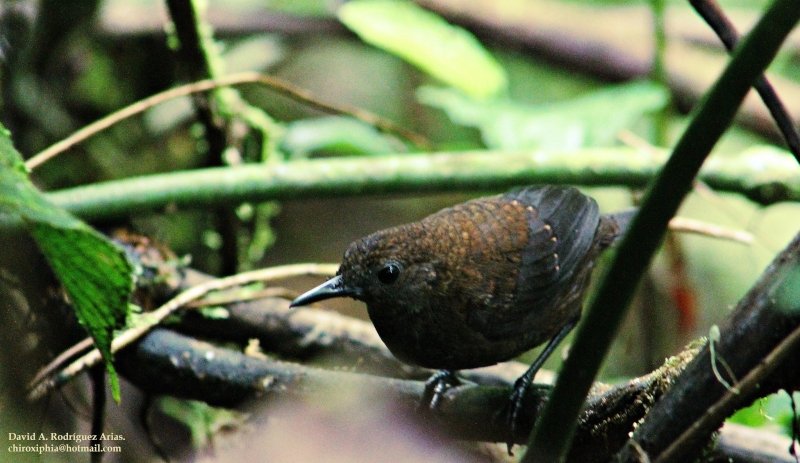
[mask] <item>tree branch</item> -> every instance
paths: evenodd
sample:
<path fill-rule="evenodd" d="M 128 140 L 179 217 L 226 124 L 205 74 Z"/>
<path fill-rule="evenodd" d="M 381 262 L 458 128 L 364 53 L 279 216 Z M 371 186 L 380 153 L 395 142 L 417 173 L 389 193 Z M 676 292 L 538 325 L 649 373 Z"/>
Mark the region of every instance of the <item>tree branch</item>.
<path fill-rule="evenodd" d="M 329 275 L 336 271 L 337 265 L 313 264 L 297 264 L 256 270 L 238 274 L 225 278 L 210 280 L 202 284 L 190 288 L 182 292 L 154 311 L 149 313 L 136 325 L 128 328 L 115 336 L 111 344 L 111 352 L 114 353 L 137 339 L 159 324 L 167 317 L 191 302 L 212 291 L 238 286 L 257 281 L 267 281 L 301 275 Z M 29 400 L 37 400 L 56 388 L 60 387 L 82 371 L 98 363 L 101 359 L 100 353 L 97 349 L 93 349 L 56 374 L 51 373 L 57 368 L 51 364 L 44 368 L 42 373 L 37 374 L 29 386 Z M 62 356 L 58 356 L 56 361 L 67 360 Z M 82 341 L 79 345 L 85 345 L 86 341 Z"/>
<path fill-rule="evenodd" d="M 649 188 L 642 203 L 599 286 L 596 296 L 589 304 L 582 324 L 578 327 L 571 354 L 564 363 L 549 403 L 530 438 L 529 448 L 521 462 L 561 461 L 566 454 L 574 427 L 574 420 L 618 329 L 638 283 L 662 240 L 668 224 L 689 192 L 704 162 L 719 139 L 728 127 L 752 84 L 770 63 L 786 37 L 800 19 L 800 4 L 793 0 L 775 0 L 736 52 L 723 73 L 705 96 L 662 170 Z"/>
<path fill-rule="evenodd" d="M 205 401 L 215 405 L 234 406 L 254 396 L 283 397 L 306 399 L 322 394 L 329 400 L 339 394 L 365 387 L 383 396 L 394 398 L 410 417 L 414 415 L 424 389 L 424 381 L 396 379 L 312 368 L 297 364 L 250 356 L 228 349 L 221 348 L 159 327 L 150 333 L 137 344 L 119 354 L 119 368 L 123 375 L 148 392 L 173 395 Z M 574 451 L 576 461 L 600 461 L 622 443 L 634 424 L 663 392 L 697 349 L 685 352 L 654 372 L 618 387 L 598 386 L 587 403 L 587 411 L 582 415 L 579 434 L 581 438 Z M 482 386 L 469 384 L 450 389 L 429 423 L 440 426 L 456 439 L 502 442 L 508 437 L 507 423 L 502 412 L 507 404 L 511 386 Z M 537 384 L 527 394 L 523 411 L 530 424 L 547 399 L 551 386 Z"/>
<path fill-rule="evenodd" d="M 642 153 L 629 147 L 587 149 L 570 153 L 533 151 L 515 152 L 480 151 L 357 158 L 334 158 L 269 164 L 204 169 L 131 178 L 66 189 L 46 194 L 49 200 L 86 220 L 98 220 L 164 210 L 168 207 L 189 208 L 204 208 L 221 204 L 248 201 L 281 200 L 339 197 L 372 194 L 420 193 L 499 189 L 522 184 L 624 185 L 631 187 L 644 187 L 663 166 L 663 157 Z M 737 156 L 709 159 L 700 174 L 700 179 L 715 189 L 741 193 L 762 204 L 800 199 L 800 170 L 792 157 L 772 149 L 748 150 Z M 0 217 L 0 226 L 19 227 L 22 223 L 9 217 Z M 758 175 L 751 173 L 754 162 L 759 166 Z"/>
<path fill-rule="evenodd" d="M 649 8 L 645 6 L 598 6 L 548 0 L 531 0 L 499 6 L 492 0 L 415 0 L 420 4 L 482 35 L 526 47 L 536 54 L 576 69 L 613 80 L 628 80 L 646 77 L 652 68 L 654 49 Z M 667 11 L 668 40 L 666 68 L 672 93 L 685 105 L 695 106 L 724 67 L 727 60 L 722 53 L 716 53 L 708 47 L 693 46 L 698 43 L 717 44 L 715 37 L 689 8 L 671 4 Z M 771 115 L 755 94 L 747 98 L 737 119 L 744 125 L 779 141 L 782 135 L 776 128 Z M 791 80 L 771 75 L 771 80 L 785 101 L 796 125 L 800 119 L 800 86 Z M 741 30 L 756 22 L 757 13 L 743 13 L 734 17 Z M 789 48 L 796 49 L 800 38 L 794 34 L 787 40 Z"/>
<path fill-rule="evenodd" d="M 445 432 L 454 439 L 493 442 L 503 442 L 508 436 L 503 412 L 512 386 L 483 386 L 469 384 L 449 390 L 434 416 L 418 416 L 416 410 L 424 388 L 423 381 L 393 379 L 382 377 L 305 367 L 298 364 L 248 356 L 236 351 L 217 347 L 159 327 L 137 343 L 119 354 L 119 371 L 148 392 L 196 399 L 223 406 L 235 406 L 257 396 L 261 402 L 265 399 L 292 398 L 302 400 L 318 398 L 328 401 L 356 390 L 368 390 L 370 398 L 382 397 L 398 405 L 391 410 L 398 410 L 410 419 Z M 606 461 L 625 441 L 633 428 L 697 352 L 697 347 L 688 349 L 652 373 L 615 387 L 598 383 L 591 392 L 580 420 L 576 437 L 568 461 L 586 463 Z M 766 452 L 772 455 L 775 450 L 748 448 L 748 440 L 742 438 L 742 430 L 737 429 L 737 441 L 723 440 L 724 446 L 713 453 L 720 458 L 752 452 L 746 461 L 758 462 Z M 535 384 L 526 397 L 523 413 L 532 421 L 546 402 L 550 386 Z M 750 439 L 781 439 L 749 429 Z"/>
<path fill-rule="evenodd" d="M 800 138 L 795 127 L 794 123 L 785 106 L 781 101 L 774 88 L 765 75 L 761 75 L 753 86 L 758 92 L 779 128 L 790 150 L 800 163 Z M 726 16 L 715 0 L 691 0 L 689 2 L 714 31 L 729 52 L 733 51 L 739 41 L 739 36 L 733 24 Z"/>
<path fill-rule="evenodd" d="M 800 234 L 775 259 L 756 284 L 741 301 L 720 327 L 721 339 L 715 346 L 716 358 L 712 358 L 708 345 L 703 349 L 637 429 L 632 438 L 636 445 L 627 445 L 620 454 L 618 461 L 635 462 L 638 458 L 635 447 L 641 448 L 654 460 L 670 449 L 665 461 L 688 461 L 707 444 L 709 437 L 735 409 L 748 405 L 754 400 L 782 388 L 789 390 L 800 390 L 800 373 L 795 360 L 800 357 L 800 299 L 795 291 L 800 283 Z M 734 394 L 719 382 L 709 363 L 721 357 L 732 369 L 735 377 L 745 379 L 733 385 L 741 392 Z M 686 431 L 686 437 L 680 437 Z"/>

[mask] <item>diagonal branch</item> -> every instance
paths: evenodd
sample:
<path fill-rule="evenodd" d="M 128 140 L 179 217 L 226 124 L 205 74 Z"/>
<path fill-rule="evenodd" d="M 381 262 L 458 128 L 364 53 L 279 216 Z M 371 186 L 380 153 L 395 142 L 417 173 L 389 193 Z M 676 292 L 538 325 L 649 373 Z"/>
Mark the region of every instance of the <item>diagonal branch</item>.
<path fill-rule="evenodd" d="M 290 398 L 305 400 L 322 395 L 327 401 L 363 387 L 376 395 L 397 402 L 409 416 L 444 430 L 454 438 L 479 441 L 500 442 L 507 440 L 508 424 L 501 412 L 506 405 L 512 386 L 484 386 L 470 383 L 449 390 L 433 416 L 414 416 L 424 390 L 424 382 L 420 380 L 404 380 L 308 367 L 299 364 L 249 356 L 237 351 L 220 347 L 158 327 L 135 345 L 119 353 L 119 368 L 124 375 L 147 392 L 202 400 L 215 405 L 235 406 L 255 396 L 265 399 Z M 573 450 L 575 461 L 602 461 L 624 442 L 636 421 L 642 417 L 697 351 L 694 347 L 667 362 L 654 372 L 616 387 L 600 385 L 594 389 L 587 403 L 587 409 L 581 416 L 578 447 Z M 533 386 L 526 397 L 523 411 L 530 424 L 546 402 L 551 386 L 539 384 Z"/>
<path fill-rule="evenodd" d="M 396 134 L 422 148 L 431 149 L 431 144 L 422 136 L 375 114 L 360 108 L 321 101 L 310 92 L 295 86 L 279 78 L 254 72 L 243 72 L 212 79 L 206 79 L 172 88 L 156 94 L 132 104 L 82 128 L 27 160 L 25 168 L 32 169 L 101 131 L 107 129 L 120 121 L 143 112 L 152 107 L 171 99 L 228 86 L 255 83 L 268 87 L 282 94 L 322 111 L 350 116 L 375 127 L 382 131 Z"/>
<path fill-rule="evenodd" d="M 661 453 L 655 463 L 667 463 L 673 461 L 679 461 L 685 448 L 698 445 L 698 441 L 706 438 L 713 430 L 717 429 L 722 421 L 729 416 L 742 402 L 742 396 L 751 398 L 759 388 L 762 382 L 769 381 L 771 374 L 779 367 L 788 366 L 786 360 L 792 354 L 795 359 L 800 351 L 800 324 L 796 329 L 787 337 L 758 365 L 754 368 L 740 381 L 731 388 L 695 422 L 688 428 Z"/>
<path fill-rule="evenodd" d="M 789 148 L 800 164 L 800 138 L 792 119 L 769 80 L 762 74 L 755 83 L 754 86 L 776 122 Z M 714 31 L 728 50 L 731 53 L 738 43 L 739 36 L 733 24 L 727 17 L 715 0 L 689 0 L 689 2 Z"/>
<path fill-rule="evenodd" d="M 571 354 L 564 363 L 549 403 L 530 438 L 528 451 L 523 458 L 523 462 L 563 460 L 572 437 L 575 419 L 622 320 L 637 285 L 664 236 L 668 223 L 690 190 L 697 174 L 713 147 L 732 122 L 735 114 L 753 83 L 772 60 L 785 39 L 800 18 L 800 4 L 795 0 L 775 0 L 750 33 L 714 86 L 705 96 L 662 171 L 649 188 L 638 214 L 634 218 L 628 232 L 622 241 L 576 335 Z"/>
<path fill-rule="evenodd" d="M 172 314 L 186 305 L 212 291 L 243 285 L 256 281 L 267 281 L 301 275 L 329 275 L 334 274 L 339 265 L 311 264 L 297 264 L 278 267 L 267 268 L 238 274 L 230 277 L 209 281 L 203 284 L 195 286 L 181 293 L 156 310 L 147 314 L 139 325 L 129 328 L 116 336 L 111 345 L 111 353 L 116 352 L 145 334 L 160 323 L 163 319 Z M 80 372 L 98 363 L 101 359 L 98 349 L 94 349 L 55 374 L 50 373 L 57 368 L 49 364 L 44 370 L 45 374 L 37 374 L 33 382 L 29 386 L 29 400 L 37 400 L 53 390 L 64 384 Z M 63 360 L 60 355 L 56 360 Z"/>
<path fill-rule="evenodd" d="M 618 462 L 638 462 L 637 448 L 642 449 L 653 461 L 657 456 L 659 462 L 676 461 L 688 461 L 704 447 L 712 433 L 722 425 L 723 420 L 738 408 L 779 389 L 800 390 L 800 371 L 796 367 L 796 360 L 800 355 L 800 299 L 796 291 L 800 284 L 800 233 L 789 244 L 773 261 L 758 281 L 720 327 L 721 339 L 716 345 L 716 356 L 722 358 L 731 366 L 734 376 L 745 379 L 732 386 L 740 390 L 740 394 L 734 394 L 720 383 L 709 363 L 710 351 L 707 345 L 688 366 L 669 391 L 653 408 L 634 434 L 631 442 L 620 454 Z"/>

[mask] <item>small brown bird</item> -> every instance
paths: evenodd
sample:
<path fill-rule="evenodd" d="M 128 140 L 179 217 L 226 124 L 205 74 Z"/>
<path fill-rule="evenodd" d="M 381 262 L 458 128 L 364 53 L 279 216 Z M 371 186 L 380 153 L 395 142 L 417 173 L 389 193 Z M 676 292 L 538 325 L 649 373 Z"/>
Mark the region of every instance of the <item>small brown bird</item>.
<path fill-rule="evenodd" d="M 509 417 L 513 428 L 524 391 L 544 361 L 578 321 L 594 261 L 601 251 L 610 245 L 627 226 L 632 212 L 600 216 L 596 202 L 575 188 L 555 186 L 532 186 L 513 190 L 505 194 L 472 200 L 440 211 L 419 221 L 380 231 L 352 243 L 345 254 L 337 276 L 294 300 L 291 306 L 298 306 L 329 298 L 345 296 L 363 301 L 380 337 L 397 358 L 408 363 L 441 370 L 429 381 L 426 396 L 433 408 L 446 384 L 455 381 L 452 371 L 486 366 L 510 359 L 550 340 L 546 349 L 517 383 L 511 399 Z"/>

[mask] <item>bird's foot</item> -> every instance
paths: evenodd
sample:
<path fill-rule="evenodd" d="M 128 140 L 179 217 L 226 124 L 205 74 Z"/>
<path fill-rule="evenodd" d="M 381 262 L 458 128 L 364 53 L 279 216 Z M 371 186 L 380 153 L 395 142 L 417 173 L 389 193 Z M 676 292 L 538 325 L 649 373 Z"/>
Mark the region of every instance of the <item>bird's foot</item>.
<path fill-rule="evenodd" d="M 517 437 L 521 435 L 522 427 L 522 417 L 523 399 L 536 374 L 558 345 L 574 327 L 578 319 L 576 317 L 564 325 L 548 343 L 533 363 L 525 373 L 516 380 L 513 390 L 506 407 L 506 418 L 509 429 L 509 436 L 507 442 L 507 446 L 509 455 L 513 455 L 512 448 Z"/>
<path fill-rule="evenodd" d="M 425 412 L 436 409 L 446 391 L 452 387 L 459 385 L 461 383 L 452 370 L 439 370 L 430 377 L 426 382 L 422 398 L 418 407 L 418 412 Z"/>
<path fill-rule="evenodd" d="M 525 396 L 527 389 L 531 382 L 531 377 L 526 374 L 518 378 L 515 383 L 507 404 L 505 411 L 505 417 L 508 425 L 509 433 L 506 443 L 508 454 L 513 457 L 512 449 L 518 437 L 521 433 L 522 423 L 520 422 L 524 396 Z"/>

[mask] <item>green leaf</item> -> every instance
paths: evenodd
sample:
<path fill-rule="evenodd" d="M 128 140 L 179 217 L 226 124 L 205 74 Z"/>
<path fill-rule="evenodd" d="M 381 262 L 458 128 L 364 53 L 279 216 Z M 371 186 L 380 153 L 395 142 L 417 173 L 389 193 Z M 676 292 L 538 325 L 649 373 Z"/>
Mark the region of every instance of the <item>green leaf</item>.
<path fill-rule="evenodd" d="M 162 396 L 157 399 L 156 405 L 160 411 L 185 425 L 190 432 L 193 448 L 198 450 L 207 447 L 214 435 L 227 429 L 236 429 L 245 423 L 248 415 L 244 413 L 233 410 L 210 406 L 206 403 L 194 400 L 186 400 L 168 396 Z"/>
<path fill-rule="evenodd" d="M 226 308 L 222 306 L 209 306 L 207 307 L 202 307 L 198 309 L 199 313 L 205 318 L 212 320 L 224 320 L 230 318 L 230 311 Z"/>
<path fill-rule="evenodd" d="M 475 127 L 480 130 L 485 144 L 492 149 L 542 149 L 565 150 L 608 145 L 612 143 L 620 130 L 631 125 L 644 114 L 664 108 L 668 100 L 668 92 L 662 87 L 650 82 L 637 82 L 601 90 L 572 100 L 534 106 L 505 101 L 478 101 L 452 89 L 424 86 L 417 90 L 417 97 L 420 102 L 444 110 L 453 122 L 462 125 Z"/>
<path fill-rule="evenodd" d="M 785 390 L 770 395 L 761 399 L 757 400 L 750 406 L 739 410 L 726 421 L 745 425 L 751 427 L 773 429 L 790 437 L 792 436 L 792 423 L 793 415 L 791 398 Z M 800 402 L 800 392 L 793 392 L 795 399 L 795 403 Z"/>
<path fill-rule="evenodd" d="M 383 154 L 397 152 L 397 146 L 373 127 L 351 118 L 335 116 L 302 120 L 288 124 L 286 133 L 282 141 L 282 148 L 293 157 L 307 157 L 310 153 L 322 151 L 346 154 Z"/>
<path fill-rule="evenodd" d="M 123 327 L 129 310 L 128 302 L 133 284 L 132 274 L 133 270 L 122 249 L 75 217 L 49 203 L 28 179 L 21 156 L 13 147 L 7 131 L 0 133 L 0 212 L 19 216 L 37 243 L 72 302 L 77 318 L 90 334 L 103 357 L 110 375 L 110 383 L 115 400 L 120 401 L 118 378 L 112 364 L 111 343 L 114 329 Z"/>
<path fill-rule="evenodd" d="M 405 0 L 354 0 L 344 4 L 337 12 L 340 21 L 361 37 L 364 41 L 400 57 L 447 84 L 457 88 L 467 94 L 477 98 L 488 98 L 504 92 L 507 86 L 507 77 L 504 70 L 471 33 L 459 27 L 453 26 L 435 14 Z"/>

